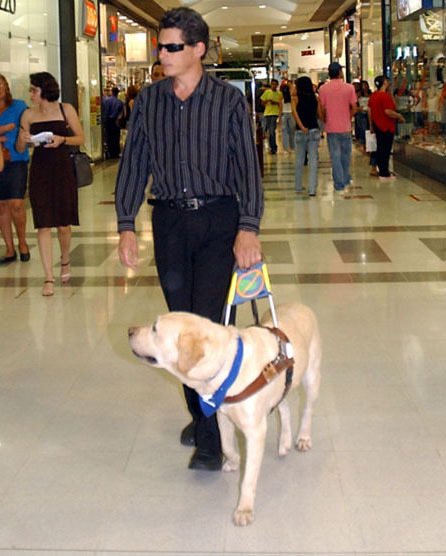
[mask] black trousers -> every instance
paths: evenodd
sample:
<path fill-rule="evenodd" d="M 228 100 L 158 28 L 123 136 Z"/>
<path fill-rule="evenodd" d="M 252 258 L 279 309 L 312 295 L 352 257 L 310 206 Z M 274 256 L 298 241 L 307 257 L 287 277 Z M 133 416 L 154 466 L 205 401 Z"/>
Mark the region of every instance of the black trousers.
<path fill-rule="evenodd" d="M 152 215 L 152 227 L 154 238 L 155 259 L 160 281 L 167 304 L 170 311 L 188 311 L 205 317 L 219 323 L 225 302 L 234 264 L 233 247 L 238 228 L 239 213 L 237 200 L 229 197 L 205 206 L 197 210 L 190 211 L 162 206 L 155 206 Z M 184 385 L 185 397 L 189 411 L 197 424 L 196 433 L 197 447 L 215 453 L 221 453 L 220 438 L 216 416 L 206 418 L 201 412 L 197 392 Z"/>
<path fill-rule="evenodd" d="M 106 139 L 108 148 L 109 158 L 119 158 L 120 150 L 120 129 L 117 125 L 115 119 L 106 119 L 105 124 Z"/>
<path fill-rule="evenodd" d="M 393 143 L 394 133 L 386 131 L 387 132 L 381 131 L 375 124 L 374 129 L 376 135 L 377 143 L 376 159 L 379 170 L 379 177 L 386 177 L 390 176 L 389 167 L 389 161 Z"/>

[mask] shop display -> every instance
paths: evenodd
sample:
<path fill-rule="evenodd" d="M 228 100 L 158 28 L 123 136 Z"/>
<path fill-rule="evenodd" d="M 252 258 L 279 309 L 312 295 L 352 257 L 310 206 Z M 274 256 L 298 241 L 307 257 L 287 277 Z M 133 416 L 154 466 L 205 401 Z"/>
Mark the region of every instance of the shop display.
<path fill-rule="evenodd" d="M 402 2 L 397 7 L 400 11 L 393 14 L 393 60 L 392 73 L 395 99 L 398 111 L 404 115 L 406 122 L 397 126 L 396 141 L 403 145 L 406 144 L 442 157 L 446 156 L 446 65 L 445 50 L 446 46 L 445 27 L 446 9 L 416 11 L 413 16 L 414 9 L 407 13 L 407 5 Z"/>

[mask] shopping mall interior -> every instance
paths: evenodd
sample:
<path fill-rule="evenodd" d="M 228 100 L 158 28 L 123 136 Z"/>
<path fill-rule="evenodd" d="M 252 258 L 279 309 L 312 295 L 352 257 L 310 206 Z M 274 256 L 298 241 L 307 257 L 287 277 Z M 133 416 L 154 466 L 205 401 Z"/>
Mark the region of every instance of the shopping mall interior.
<path fill-rule="evenodd" d="M 242 474 L 187 469 L 193 449 L 180 445 L 180 433 L 190 420 L 179 380 L 135 358 L 128 342 L 128 327 L 148 324 L 167 311 L 155 265 L 150 205 L 143 203 L 136 222 L 140 265 L 133 271 L 119 262 L 114 190 L 120 161 L 105 158 L 101 125 L 101 85 L 149 84 L 159 13 L 173 6 L 140 0 L 86 1 L 106 18 L 127 8 L 125 34 L 133 27 L 144 43 L 143 54 L 129 61 L 117 43 L 106 49 L 99 36 L 77 35 L 78 106 L 87 139 L 85 148 L 93 160 L 94 183 L 79 190 L 79 226 L 73 227 L 70 257 L 72 280 L 61 284 L 62 267 L 56 262 L 54 296 L 42 297 L 43 274 L 29 200 L 26 196 L 26 238 L 32 258 L 0 266 L 0 555 L 41 556 L 59 555 L 268 556 L 422 556 L 446 554 L 446 389 L 444 327 L 446 304 L 446 182 L 444 166 L 446 127 L 444 118 L 446 10 L 434 0 L 343 2 L 332 0 L 275 1 L 263 8 L 250 0 L 216 5 L 210 2 L 188 3 L 207 17 L 214 40 L 210 55 L 249 63 L 249 78 L 236 78 L 251 87 L 251 75 L 264 82 L 274 77 L 309 75 L 314 82 L 325 80 L 329 61 L 338 60 L 345 68 L 346 80 L 363 79 L 373 84 L 375 75 L 386 74 L 392 79 L 397 107 L 407 122 L 397 128 L 391 164 L 396 180 L 383 181 L 370 174 L 370 156 L 354 141 L 351 168 L 352 182 L 347 192 L 334 191 L 326 134 L 320 139 L 317 195 L 308 196 L 308 167 L 304 171 L 304 191 L 295 192 L 295 153 L 284 151 L 279 125 L 277 155 L 270 154 L 267 139 L 260 139 L 265 207 L 259 235 L 276 305 L 298 302 L 310 306 L 318 319 L 322 340 L 321 389 L 313 411 L 312 450 L 278 455 L 279 422 L 276 411 L 269 416 L 265 451 L 257 489 L 255 519 L 248 527 L 235 527 L 232 517 L 239 494 L 246 448 L 241 436 Z M 10 81 L 14 96 L 28 101 L 28 73 L 45 69 L 70 82 L 61 72 L 60 58 L 64 40 L 57 31 L 59 16 L 70 3 L 79 26 L 83 2 L 43 0 L 36 15 L 33 0 L 0 1 L 0 72 Z M 304 397 L 298 388 L 288 393 L 294 436 L 297 432 Z M 237 309 L 237 327 L 250 326 L 254 320 L 248 303 Z M 267 301 L 258 300 L 259 311 L 267 310 Z M 55 260 L 60 256 L 54 231 Z"/>

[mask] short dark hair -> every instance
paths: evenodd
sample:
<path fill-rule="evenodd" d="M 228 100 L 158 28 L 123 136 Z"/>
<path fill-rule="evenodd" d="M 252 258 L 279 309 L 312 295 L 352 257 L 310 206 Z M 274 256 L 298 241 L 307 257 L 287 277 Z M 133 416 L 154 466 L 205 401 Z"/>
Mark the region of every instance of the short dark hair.
<path fill-rule="evenodd" d="M 382 75 L 375 77 L 374 83 L 377 90 L 381 89 L 383 85 L 386 78 L 386 77 Z"/>
<path fill-rule="evenodd" d="M 30 75 L 30 81 L 32 85 L 41 89 L 41 98 L 45 99 L 49 102 L 57 101 L 60 95 L 60 90 L 59 85 L 54 77 L 50 73 L 46 72 L 38 72 Z"/>
<path fill-rule="evenodd" d="M 114 96 L 118 96 L 119 92 L 119 88 L 117 87 L 113 87 L 112 90 L 112 95 Z"/>
<path fill-rule="evenodd" d="M 278 80 L 274 78 L 271 80 L 271 84 L 274 83 L 279 84 Z"/>
<path fill-rule="evenodd" d="M 205 52 L 202 58 L 204 58 L 207 52 L 209 45 L 209 27 L 200 14 L 196 11 L 190 8 L 184 7 L 180 7 L 171 10 L 165 13 L 160 22 L 160 29 L 176 28 L 181 30 L 183 39 L 187 45 L 192 46 L 199 42 L 203 42 L 205 46 Z"/>

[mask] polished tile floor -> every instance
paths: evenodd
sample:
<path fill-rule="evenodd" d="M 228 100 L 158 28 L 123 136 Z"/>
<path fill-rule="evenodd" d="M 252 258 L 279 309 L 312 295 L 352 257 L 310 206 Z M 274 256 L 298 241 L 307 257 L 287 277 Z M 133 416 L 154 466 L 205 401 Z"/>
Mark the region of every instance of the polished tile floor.
<path fill-rule="evenodd" d="M 399 180 L 387 184 L 369 176 L 368 159 L 355 150 L 352 166 L 353 184 L 348 195 L 333 195 L 326 145 L 322 142 L 318 194 L 315 199 L 293 192 L 293 157 L 282 153 L 266 158 L 264 183 L 267 202 L 261 237 L 277 303 L 298 300 L 311 306 L 319 318 L 324 347 L 323 382 L 314 417 L 313 451 L 303 454 L 295 452 L 280 460 L 277 454 L 277 419 L 271 415 L 265 456 L 257 493 L 256 521 L 248 528 L 235 528 L 230 520 L 240 486 L 237 474 L 194 472 L 187 469 L 190 450 L 179 445 L 179 431 L 189 420 L 178 383 L 164 372 L 146 367 L 131 355 L 125 334 L 129 325 L 142 324 L 166 310 L 156 275 L 148 205 L 144 206 L 138 219 L 141 263 L 136 273 L 119 266 L 113 196 L 116 164 L 104 164 L 96 169 L 94 186 L 80 190 L 81 226 L 74 230 L 71 259 L 74 277 L 70 286 L 57 286 L 54 298 L 41 297 L 42 275 L 31 218 L 28 223 L 31 263 L 15 263 L 0 269 L 1 338 L 0 346 L 0 554 L 40 555 L 57 554 L 261 555 L 446 554 L 446 339 L 446 199 L 444 187 L 398 168 Z M 250 323 L 249 310 L 239 312 L 240 324 Z M 295 429 L 300 395 L 293 393 Z"/>

